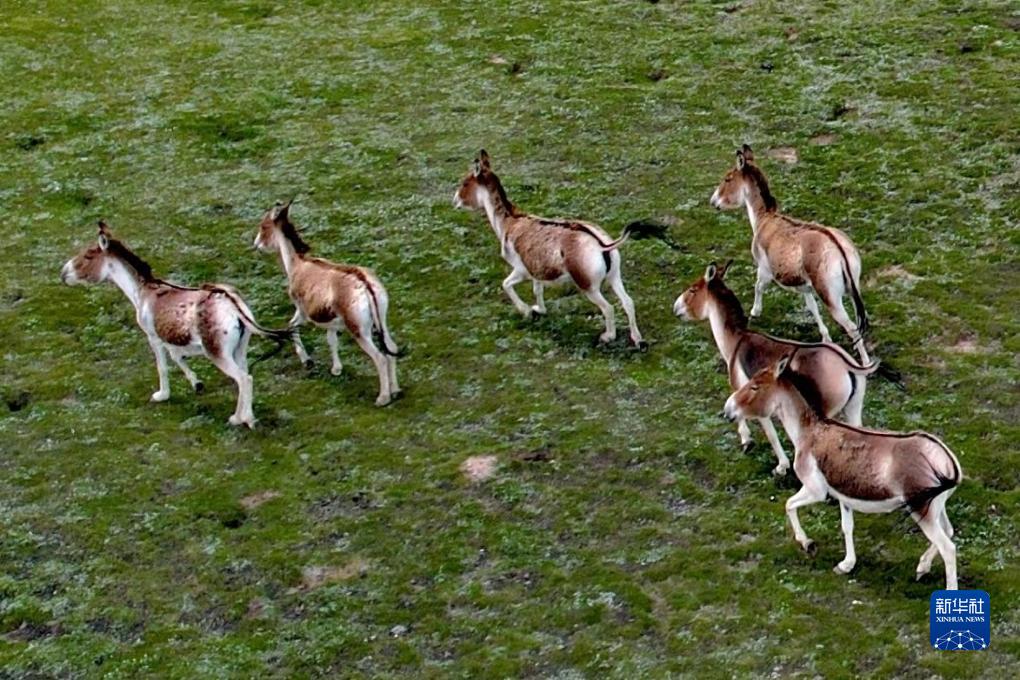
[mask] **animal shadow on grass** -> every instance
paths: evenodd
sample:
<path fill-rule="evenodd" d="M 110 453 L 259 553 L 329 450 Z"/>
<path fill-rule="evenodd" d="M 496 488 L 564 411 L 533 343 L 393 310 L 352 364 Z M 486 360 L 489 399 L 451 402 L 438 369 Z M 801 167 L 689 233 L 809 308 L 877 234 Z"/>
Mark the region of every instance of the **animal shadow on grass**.
<path fill-rule="evenodd" d="M 609 343 L 600 342 L 599 337 L 604 328 L 604 317 L 596 310 L 589 311 L 583 308 L 588 303 L 577 295 L 575 290 L 547 300 L 549 311 L 545 314 L 533 314 L 530 319 L 518 318 L 515 328 L 525 333 L 542 333 L 566 353 L 585 359 L 593 354 L 620 357 L 648 352 L 648 344 L 642 350 L 631 343 L 626 318 L 622 313 L 617 312 L 617 337 Z M 646 339 L 646 343 L 655 343 Z"/>

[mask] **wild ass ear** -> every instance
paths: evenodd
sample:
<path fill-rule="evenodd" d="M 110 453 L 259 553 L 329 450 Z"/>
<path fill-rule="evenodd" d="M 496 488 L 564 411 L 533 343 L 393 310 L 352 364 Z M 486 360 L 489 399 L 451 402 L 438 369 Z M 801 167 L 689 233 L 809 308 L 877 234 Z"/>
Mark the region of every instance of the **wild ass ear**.
<path fill-rule="evenodd" d="M 106 251 L 109 245 L 110 230 L 108 224 L 102 219 L 97 222 L 98 228 L 98 244 L 103 251 Z"/>
<path fill-rule="evenodd" d="M 754 154 L 752 148 L 746 143 L 742 145 L 741 150 L 746 161 L 749 162 L 754 162 Z"/>
<path fill-rule="evenodd" d="M 486 172 L 491 170 L 491 160 L 487 152 L 483 149 L 480 149 L 476 163 L 477 162 L 478 166 L 482 172 Z"/>
<path fill-rule="evenodd" d="M 789 365 L 792 356 L 793 355 L 789 354 L 782 357 L 776 364 L 774 368 L 774 377 L 778 379 L 787 369 Z"/>
<path fill-rule="evenodd" d="M 745 168 L 746 163 L 746 159 L 743 152 L 741 150 L 737 150 L 736 154 L 737 164 L 737 168 L 741 170 Z"/>
<path fill-rule="evenodd" d="M 293 202 L 293 198 L 285 204 L 279 204 L 274 208 L 273 217 L 274 222 L 282 223 L 287 221 L 289 216 L 289 210 L 290 206 Z"/>
<path fill-rule="evenodd" d="M 717 268 L 716 263 L 713 262 L 706 268 L 704 276 L 705 281 L 711 281 L 716 277 L 717 273 Z"/>
<path fill-rule="evenodd" d="M 730 267 L 733 262 L 733 259 L 728 259 L 721 268 L 719 268 L 717 272 L 717 276 L 720 280 L 724 278 Z"/>

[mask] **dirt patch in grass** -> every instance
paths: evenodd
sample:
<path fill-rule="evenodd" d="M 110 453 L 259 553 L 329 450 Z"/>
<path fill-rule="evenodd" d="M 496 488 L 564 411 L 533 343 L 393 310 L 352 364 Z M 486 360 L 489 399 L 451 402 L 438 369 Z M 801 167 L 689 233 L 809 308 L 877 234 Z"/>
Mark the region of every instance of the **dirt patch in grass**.
<path fill-rule="evenodd" d="M 247 512 L 255 509 L 267 502 L 281 496 L 280 492 L 273 490 L 266 490 L 251 494 L 240 499 L 240 504 Z"/>
<path fill-rule="evenodd" d="M 774 147 L 767 150 L 766 155 L 770 158 L 786 164 L 793 164 L 799 162 L 799 155 L 797 149 L 791 146 Z"/>
<path fill-rule="evenodd" d="M 497 456 L 493 455 L 483 455 L 481 456 L 472 456 L 463 461 L 460 466 L 460 470 L 469 482 L 475 483 L 479 483 L 491 478 L 495 475 L 498 462 Z"/>
<path fill-rule="evenodd" d="M 324 565 L 307 566 L 303 568 L 301 582 L 296 591 L 310 591 L 328 584 L 347 581 L 357 577 L 362 577 L 368 573 L 370 566 L 369 562 L 357 556 L 345 564 L 338 566 Z"/>

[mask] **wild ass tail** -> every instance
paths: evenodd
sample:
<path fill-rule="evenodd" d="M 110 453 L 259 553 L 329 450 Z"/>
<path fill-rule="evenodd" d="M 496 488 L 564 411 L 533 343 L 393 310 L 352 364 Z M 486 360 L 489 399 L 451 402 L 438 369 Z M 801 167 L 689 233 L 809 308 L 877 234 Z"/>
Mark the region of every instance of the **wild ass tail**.
<path fill-rule="evenodd" d="M 938 497 L 951 491 L 961 483 L 963 478 L 962 469 L 956 456 L 939 438 L 924 432 L 917 432 L 916 434 L 937 445 L 941 453 L 947 457 L 948 461 L 932 460 L 929 456 L 928 461 L 931 468 L 931 472 L 937 483 L 920 491 L 908 500 L 911 509 L 923 515 L 927 512 L 930 504 Z"/>
<path fill-rule="evenodd" d="M 252 364 L 258 363 L 269 358 L 279 352 L 287 342 L 291 340 L 294 334 L 294 329 L 290 328 L 282 329 L 269 329 L 255 322 L 253 313 L 241 297 L 233 290 L 220 286 L 210 286 L 208 289 L 222 294 L 230 300 L 237 310 L 244 325 L 253 333 L 274 341 L 276 343 L 276 347 L 253 360 Z"/>
<path fill-rule="evenodd" d="M 386 313 L 380 306 L 377 292 L 374 288 L 372 283 L 366 279 L 365 285 L 371 301 L 370 308 L 373 319 L 374 333 L 377 343 L 385 354 L 396 357 L 402 356 L 400 351 L 388 330 L 386 318 Z M 385 295 L 385 291 L 381 294 Z"/>

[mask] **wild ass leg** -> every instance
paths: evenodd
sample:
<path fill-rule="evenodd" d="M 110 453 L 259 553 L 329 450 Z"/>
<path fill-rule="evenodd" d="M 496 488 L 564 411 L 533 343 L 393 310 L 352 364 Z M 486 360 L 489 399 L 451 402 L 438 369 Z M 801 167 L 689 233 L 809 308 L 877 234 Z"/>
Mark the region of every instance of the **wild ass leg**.
<path fill-rule="evenodd" d="M 615 318 L 614 311 L 611 304 L 606 300 L 598 286 L 594 285 L 589 289 L 582 291 L 585 296 L 600 309 L 604 317 L 606 326 L 606 330 L 601 334 L 599 339 L 601 343 L 607 343 L 613 341 L 616 337 Z"/>
<path fill-rule="evenodd" d="M 771 420 L 767 418 L 763 418 L 758 420 L 778 460 L 777 466 L 772 471 L 773 475 L 778 476 L 784 476 L 787 472 L 790 466 L 790 462 L 784 451 L 773 424 Z"/>
<path fill-rule="evenodd" d="M 311 367 L 313 363 L 300 338 L 297 328 L 307 320 L 300 309 L 296 309 L 288 325 L 293 331 L 292 335 L 296 353 L 303 365 L 307 368 Z"/>
<path fill-rule="evenodd" d="M 168 400 L 170 396 L 170 391 L 167 361 L 166 350 L 162 341 L 158 336 L 150 336 L 149 339 L 150 346 L 155 356 L 159 382 L 159 387 L 158 391 L 152 394 L 150 399 L 154 402 L 162 402 Z"/>
<path fill-rule="evenodd" d="M 540 314 L 546 314 L 547 312 L 544 300 L 544 284 L 540 281 L 533 278 L 532 283 L 533 292 L 536 302 L 531 308 L 532 312 Z"/>
<path fill-rule="evenodd" d="M 387 406 L 392 400 L 389 368 L 386 356 L 375 347 L 370 336 L 370 330 L 363 329 L 356 333 L 351 329 L 356 342 L 369 357 L 375 365 L 378 374 L 380 385 L 380 392 L 375 402 L 376 406 Z"/>
<path fill-rule="evenodd" d="M 342 372 L 343 366 L 338 354 L 338 333 L 336 328 L 326 328 L 326 338 L 330 353 L 332 363 L 331 370 L 331 374 L 338 377 Z"/>
<path fill-rule="evenodd" d="M 527 306 L 519 296 L 514 289 L 515 285 L 530 277 L 526 270 L 515 268 L 504 280 L 502 284 L 502 288 L 520 313 L 526 318 L 530 318 L 531 314 L 531 308 Z"/>
<path fill-rule="evenodd" d="M 236 383 L 238 390 L 238 397 L 234 414 L 227 420 L 232 426 L 244 425 L 254 429 L 255 421 L 252 409 L 252 400 L 253 382 L 251 376 L 238 365 L 231 352 L 221 357 L 210 357 L 215 366 Z"/>
<path fill-rule="evenodd" d="M 763 302 L 762 298 L 764 293 L 772 279 L 771 271 L 764 265 L 759 263 L 757 271 L 757 279 L 755 284 L 754 299 L 753 305 L 750 314 L 753 317 L 759 317 L 762 311 Z"/>
<path fill-rule="evenodd" d="M 785 508 L 797 541 L 807 553 L 812 554 L 817 550 L 815 544 L 804 532 L 798 518 L 797 508 L 824 501 L 827 493 L 824 482 L 817 470 L 813 461 L 809 463 L 802 463 L 806 456 L 797 455 L 795 465 L 795 470 L 803 485 L 799 491 L 787 500 Z"/>
<path fill-rule="evenodd" d="M 737 421 L 738 433 L 740 439 L 741 447 L 743 452 L 746 453 L 753 447 L 753 440 L 749 428 L 745 419 L 742 418 Z"/>
<path fill-rule="evenodd" d="M 853 394 L 843 409 L 844 415 L 848 424 L 855 426 L 860 427 L 862 423 L 862 414 L 864 397 L 866 389 L 866 377 L 854 374 L 850 374 L 850 378 L 854 384 L 854 389 Z"/>
<path fill-rule="evenodd" d="M 916 570 L 916 579 L 919 580 L 929 573 L 935 556 L 939 552 L 937 547 L 933 542 L 925 551 L 921 557 Z M 954 531 L 944 507 L 943 507 L 939 518 L 941 525 L 947 536 L 951 539 L 954 535 Z"/>
<path fill-rule="evenodd" d="M 397 362 L 395 357 L 388 355 L 385 358 L 387 363 L 390 389 L 392 398 L 399 398 L 403 393 L 398 383 L 396 370 L 397 366 Z"/>
<path fill-rule="evenodd" d="M 948 535 L 941 519 L 944 509 L 929 507 L 929 511 L 924 517 L 920 517 L 915 513 L 914 518 L 925 535 L 937 549 L 942 557 L 946 571 L 946 590 L 954 590 L 958 589 L 956 562 L 956 547 Z"/>
<path fill-rule="evenodd" d="M 823 320 L 813 293 L 811 290 L 802 293 L 805 304 L 807 308 L 813 317 L 820 331 L 823 341 L 827 342 L 831 342 L 831 335 Z"/>
<path fill-rule="evenodd" d="M 183 373 L 191 386 L 196 393 L 201 393 L 204 389 L 204 384 L 199 380 L 197 376 L 187 363 L 183 354 L 178 348 L 168 348 L 168 352 L 171 358 Z"/>
<path fill-rule="evenodd" d="M 843 560 L 834 567 L 835 573 L 847 574 L 853 569 L 856 563 L 856 557 L 853 536 L 854 522 L 852 509 L 844 503 L 840 503 L 841 519 L 841 525 L 845 541 L 846 554 Z"/>
<path fill-rule="evenodd" d="M 851 320 L 844 307 L 841 296 L 837 297 L 831 290 L 820 291 L 824 303 L 833 318 L 841 327 L 851 340 L 863 363 L 871 363 L 862 337 L 856 324 Z"/>
<path fill-rule="evenodd" d="M 611 288 L 623 307 L 628 320 L 630 335 L 631 340 L 636 347 L 643 349 L 647 347 L 637 326 L 635 310 L 633 300 L 625 290 L 620 271 L 620 264 L 618 260 L 614 258 L 611 262 L 611 268 L 608 274 L 608 278 Z"/>

